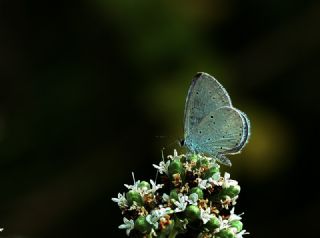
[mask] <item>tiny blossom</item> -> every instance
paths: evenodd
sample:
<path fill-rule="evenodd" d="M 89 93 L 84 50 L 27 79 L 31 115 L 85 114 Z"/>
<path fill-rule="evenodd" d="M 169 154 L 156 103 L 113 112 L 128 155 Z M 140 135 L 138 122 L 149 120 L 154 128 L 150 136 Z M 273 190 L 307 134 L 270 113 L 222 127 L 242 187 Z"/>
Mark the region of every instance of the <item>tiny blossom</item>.
<path fill-rule="evenodd" d="M 120 208 L 124 208 L 128 206 L 128 203 L 125 197 L 125 193 L 121 194 L 122 193 L 118 193 L 118 198 L 112 198 L 112 201 L 116 202 Z"/>
<path fill-rule="evenodd" d="M 152 187 L 150 190 L 147 191 L 150 192 L 154 194 L 156 191 L 164 186 L 163 184 L 158 184 L 158 185 L 152 180 L 150 180 L 150 183 Z"/>
<path fill-rule="evenodd" d="M 169 202 L 170 200 L 170 196 L 165 193 L 163 193 L 162 198 L 163 201 L 165 202 Z"/>
<path fill-rule="evenodd" d="M 224 219 L 220 216 L 218 216 L 218 221 L 219 219 L 220 227 L 216 230 L 219 231 L 230 227 L 229 221 Z"/>
<path fill-rule="evenodd" d="M 198 194 L 197 193 L 193 193 L 191 194 L 190 194 L 188 198 L 188 202 L 193 205 L 197 205 L 198 198 Z"/>
<path fill-rule="evenodd" d="M 233 180 L 230 179 L 230 175 L 229 173 L 225 173 L 224 176 L 222 184 L 221 184 L 223 188 L 227 188 L 231 186 L 237 185 L 238 183 L 237 181 Z"/>
<path fill-rule="evenodd" d="M 168 214 L 172 213 L 172 212 L 171 208 L 159 208 L 161 209 L 154 210 L 150 213 L 152 214 L 147 215 L 146 219 L 148 223 L 152 225 L 157 229 L 158 227 L 158 220 L 162 217 Z"/>
<path fill-rule="evenodd" d="M 140 184 L 140 180 L 136 181 L 135 182 L 135 178 L 134 180 L 134 184 L 132 185 L 130 185 L 124 184 L 124 186 L 133 191 L 138 192 L 139 192 L 138 184 L 139 185 Z M 134 178 L 134 174 L 131 175 L 133 175 L 133 179 Z"/>
<path fill-rule="evenodd" d="M 238 215 L 237 216 L 234 212 L 235 208 L 233 207 L 230 211 L 230 215 L 228 219 L 230 221 L 239 220 L 243 219 L 241 217 L 242 214 L 243 216 L 243 213 Z"/>
<path fill-rule="evenodd" d="M 204 224 L 206 224 L 210 219 L 214 217 L 214 215 L 212 214 L 210 214 L 210 209 L 209 207 L 206 209 L 202 209 L 202 208 L 200 209 L 201 215 L 200 213 L 201 219 L 202 219 Z"/>
<path fill-rule="evenodd" d="M 168 156 L 168 158 L 173 160 L 176 159 L 180 159 L 186 155 L 182 154 L 178 155 L 177 150 L 174 149 L 174 155 L 173 156 L 171 155 Z"/>
<path fill-rule="evenodd" d="M 161 161 L 159 165 L 157 165 L 153 164 L 153 167 L 157 169 L 158 169 L 159 173 L 161 174 L 166 173 L 164 174 L 168 175 L 168 168 L 170 164 L 170 160 L 166 161 L 168 162 Z"/>
<path fill-rule="evenodd" d="M 187 206 L 188 202 L 187 203 L 188 199 L 188 196 L 186 196 L 180 193 L 179 195 L 178 193 L 178 201 L 174 201 L 174 204 L 178 207 L 175 210 L 175 212 L 180 212 L 185 210 Z"/>
<path fill-rule="evenodd" d="M 200 178 L 197 178 L 198 183 L 198 187 L 202 189 L 206 189 L 207 187 L 207 181 L 209 180 L 204 180 Z"/>
<path fill-rule="evenodd" d="M 126 234 L 129 236 L 131 230 L 134 229 L 134 221 L 130 219 L 129 221 L 128 219 L 124 217 L 123 220 L 124 224 L 120 225 L 119 228 L 120 229 L 126 229 Z"/>
<path fill-rule="evenodd" d="M 244 233 L 245 234 L 249 234 L 250 233 L 245 231 L 247 230 L 244 230 L 240 231 L 240 232 L 236 234 L 236 238 L 243 238 Z"/>

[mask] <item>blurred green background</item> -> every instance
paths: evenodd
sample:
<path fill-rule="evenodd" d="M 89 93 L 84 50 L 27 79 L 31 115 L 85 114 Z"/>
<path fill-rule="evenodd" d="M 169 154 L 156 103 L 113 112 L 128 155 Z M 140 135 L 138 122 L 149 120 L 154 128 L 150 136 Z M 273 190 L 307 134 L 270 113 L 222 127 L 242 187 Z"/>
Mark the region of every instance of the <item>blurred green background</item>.
<path fill-rule="evenodd" d="M 165 153 L 170 154 L 177 145 L 175 141 L 183 137 L 183 111 L 186 94 L 193 75 L 200 70 L 215 76 L 228 90 L 235 106 L 247 113 L 252 122 L 252 138 L 242 154 L 232 156 L 233 168 L 226 168 L 240 183 L 242 190 L 236 212 L 245 212 L 244 219 L 245 228 L 251 232 L 251 237 L 316 237 L 319 232 L 318 225 L 320 208 L 318 147 L 319 137 L 320 13 L 320 1 L 304 0 L 297 1 L 209 0 L 177 1 L 129 0 L 36 1 L 0 0 L 0 225 L 5 228 L 0 237 L 125 237 L 125 233 L 117 228 L 122 222 L 121 212 L 111 198 L 124 191 L 123 183 L 132 184 L 131 171 L 135 171 L 136 179 L 150 179 L 156 176 L 152 164 L 160 161 L 162 147 L 166 147 Z"/>

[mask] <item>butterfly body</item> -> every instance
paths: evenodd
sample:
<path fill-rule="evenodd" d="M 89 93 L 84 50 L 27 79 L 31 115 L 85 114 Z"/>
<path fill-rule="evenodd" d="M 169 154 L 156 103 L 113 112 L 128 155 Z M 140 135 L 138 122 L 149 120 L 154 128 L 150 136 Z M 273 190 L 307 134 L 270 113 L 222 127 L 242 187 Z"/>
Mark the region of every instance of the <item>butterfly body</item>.
<path fill-rule="evenodd" d="M 225 155 L 239 153 L 247 142 L 250 134 L 250 124 L 249 120 L 245 114 L 232 106 L 231 100 L 227 92 L 221 84 L 214 78 L 208 74 L 204 73 L 198 73 L 194 78 L 190 87 L 189 90 L 186 102 L 184 119 L 185 145 L 192 152 L 206 154 L 215 158 L 225 164 L 231 165 L 231 163 Z"/>

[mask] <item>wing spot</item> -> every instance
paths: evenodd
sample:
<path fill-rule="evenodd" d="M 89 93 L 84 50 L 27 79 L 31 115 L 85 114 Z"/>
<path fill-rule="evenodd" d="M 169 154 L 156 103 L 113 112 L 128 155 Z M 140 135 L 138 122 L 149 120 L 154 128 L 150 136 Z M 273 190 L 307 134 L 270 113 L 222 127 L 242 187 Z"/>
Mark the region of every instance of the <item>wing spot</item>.
<path fill-rule="evenodd" d="M 213 118 L 212 114 L 210 117 Z"/>
<path fill-rule="evenodd" d="M 203 131 L 199 131 L 200 135 L 202 132 Z"/>

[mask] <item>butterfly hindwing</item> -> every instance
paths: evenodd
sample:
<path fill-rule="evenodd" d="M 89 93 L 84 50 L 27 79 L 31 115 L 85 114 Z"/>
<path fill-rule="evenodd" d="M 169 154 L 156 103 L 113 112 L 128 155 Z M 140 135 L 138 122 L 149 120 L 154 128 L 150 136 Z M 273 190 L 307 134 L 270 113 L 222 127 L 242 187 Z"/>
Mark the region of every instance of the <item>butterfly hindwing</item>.
<path fill-rule="evenodd" d="M 231 154 L 239 152 L 242 147 L 240 147 L 242 141 L 244 137 L 245 129 L 245 121 L 240 111 L 232 107 L 222 107 L 210 113 L 201 121 L 197 127 L 197 132 L 194 134 L 196 135 L 192 140 L 197 140 L 196 150 L 205 153 L 216 156 L 218 154 Z"/>

